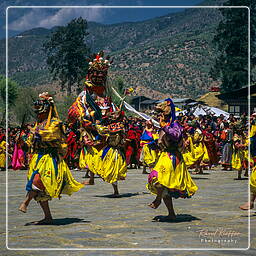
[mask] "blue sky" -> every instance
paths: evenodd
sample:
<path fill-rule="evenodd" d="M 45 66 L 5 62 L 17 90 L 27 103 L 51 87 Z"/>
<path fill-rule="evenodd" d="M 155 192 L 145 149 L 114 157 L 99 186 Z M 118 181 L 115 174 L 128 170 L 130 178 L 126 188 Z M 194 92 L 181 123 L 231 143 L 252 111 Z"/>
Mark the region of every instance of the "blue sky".
<path fill-rule="evenodd" d="M 89 21 L 93 21 L 106 24 L 111 24 L 129 21 L 139 21 L 164 15 L 173 12 L 181 11 L 182 9 L 159 8 L 147 9 L 131 9 L 127 8 L 123 9 L 106 8 L 95 8 L 91 9 L 87 8 L 61 8 L 63 9 L 45 8 L 41 9 L 37 8 L 31 9 L 33 8 L 12 8 L 8 10 L 8 23 L 10 35 L 18 33 L 36 27 L 41 27 L 50 28 L 54 26 L 67 24 L 72 19 L 81 16 Z M 191 6 L 198 5 L 204 0 L 55 0 L 57 1 L 49 0 L 5 0 L 1 2 L 0 7 L 2 11 L 0 15 L 4 18 L 5 14 L 4 10 L 8 6 L 44 6 L 48 5 L 63 6 L 109 6 L 142 6 L 146 5 L 151 6 Z M 0 37 L 4 37 L 5 31 L 5 24 L 3 21 L 6 19 L 1 19 L 0 28 Z"/>

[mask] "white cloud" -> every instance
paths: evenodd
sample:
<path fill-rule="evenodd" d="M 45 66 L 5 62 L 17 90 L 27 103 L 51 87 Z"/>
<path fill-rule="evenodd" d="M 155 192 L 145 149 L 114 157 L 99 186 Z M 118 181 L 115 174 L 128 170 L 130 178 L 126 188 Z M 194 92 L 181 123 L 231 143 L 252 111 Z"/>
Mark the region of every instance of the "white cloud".
<path fill-rule="evenodd" d="M 57 11 L 53 13 L 53 9 L 39 8 L 35 8 L 21 17 L 13 21 L 9 25 L 9 30 L 22 31 L 37 27 L 42 27 L 49 28 L 60 25 L 64 25 L 72 19 L 80 17 L 84 18 L 89 21 L 103 22 L 107 11 L 107 9 L 101 8 L 67 8 L 57 9 Z M 11 8 L 9 11 L 11 12 Z"/>

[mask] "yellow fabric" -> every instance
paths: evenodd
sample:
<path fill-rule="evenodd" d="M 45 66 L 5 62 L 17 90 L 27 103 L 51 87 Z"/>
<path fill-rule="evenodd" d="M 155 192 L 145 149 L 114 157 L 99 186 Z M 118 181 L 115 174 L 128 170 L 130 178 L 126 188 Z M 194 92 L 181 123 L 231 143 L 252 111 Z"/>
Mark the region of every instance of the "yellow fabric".
<path fill-rule="evenodd" d="M 250 184 L 251 192 L 254 194 L 256 194 L 256 166 L 254 166 L 252 170 L 252 172 L 250 176 Z"/>
<path fill-rule="evenodd" d="M 6 164 L 6 141 L 2 141 L 0 144 L 0 168 L 5 168 Z"/>
<path fill-rule="evenodd" d="M 232 163 L 232 168 L 237 170 L 241 170 L 242 169 L 242 165 L 244 158 L 244 151 L 241 149 L 235 149 L 235 147 L 233 147 L 232 160 L 231 165 Z"/>
<path fill-rule="evenodd" d="M 255 136 L 256 132 L 256 125 L 252 125 L 250 131 L 250 137 L 251 137 Z"/>
<path fill-rule="evenodd" d="M 204 148 L 204 146 L 202 142 L 198 142 L 200 143 L 194 143 L 193 145 L 194 151 L 194 155 L 195 159 L 199 160 L 202 159 L 205 153 Z"/>
<path fill-rule="evenodd" d="M 192 139 L 189 135 L 188 139 L 189 139 L 190 146 L 184 149 L 182 153 L 186 166 L 189 167 L 193 166 L 196 162 L 200 161 L 202 163 L 208 163 L 209 161 L 209 157 L 207 149 L 205 145 L 201 140 L 202 140 L 202 137 L 197 131 Z"/>
<path fill-rule="evenodd" d="M 167 152 L 162 152 L 155 167 L 154 166 L 154 170 L 158 172 L 158 178 L 156 182 L 157 182 L 166 187 L 170 189 L 176 189 L 182 191 L 187 191 L 188 195 L 188 196 L 192 196 L 197 190 L 198 188 L 194 182 L 193 181 L 186 167 L 185 163 L 183 159 L 180 159 L 180 161 L 174 170 L 172 159 L 173 156 L 169 156 Z M 155 194 L 157 192 L 151 189 L 149 185 L 148 187 L 151 191 L 151 192 Z"/>
<path fill-rule="evenodd" d="M 87 146 L 87 149 L 83 157 L 80 153 L 81 165 L 82 165 L 86 166 L 87 164 L 88 169 L 94 173 L 94 174 L 98 174 L 100 175 L 100 173 L 99 173 L 101 168 L 102 162 L 100 155 L 101 155 L 101 150 L 98 151 L 95 147 Z M 79 164 L 80 166 L 80 161 Z"/>
<path fill-rule="evenodd" d="M 154 140 L 159 139 L 159 134 L 157 133 L 153 133 L 152 135 Z"/>
<path fill-rule="evenodd" d="M 107 153 L 104 157 L 102 161 L 102 164 L 101 169 L 99 174 L 102 178 L 105 181 L 109 183 L 113 183 L 117 181 L 118 180 L 124 180 L 126 176 L 127 171 L 127 167 L 126 162 L 124 158 L 118 150 L 113 148 L 110 148 Z"/>
<path fill-rule="evenodd" d="M 203 163 L 209 163 L 210 159 L 209 160 L 209 155 L 206 147 L 204 143 L 201 144 L 203 144 L 203 148 L 204 154 L 202 160 Z"/>
<path fill-rule="evenodd" d="M 183 157 L 185 163 L 188 168 L 195 164 L 195 163 L 199 160 L 195 158 L 195 155 L 193 142 L 191 136 L 188 137 L 189 142 L 189 146 L 185 148 L 184 148 L 182 153 Z"/>
<path fill-rule="evenodd" d="M 43 142 L 48 142 L 57 140 L 61 140 L 63 135 L 62 134 L 60 127 L 61 124 L 60 120 L 56 119 L 51 119 L 49 126 L 39 130 L 39 135 L 40 135 Z"/>
<path fill-rule="evenodd" d="M 253 159 L 250 154 L 250 160 L 249 157 L 249 152 L 248 148 L 249 144 L 249 140 L 247 137 L 245 140 L 245 145 L 246 147 L 243 151 L 243 157 L 245 161 L 250 162 L 247 164 L 253 165 L 254 163 Z"/>
<path fill-rule="evenodd" d="M 45 123 L 43 124 L 38 124 L 36 123 L 34 127 L 31 129 L 31 133 L 30 134 L 26 140 L 26 144 L 32 149 L 32 152 L 36 152 L 37 154 L 37 148 L 33 148 L 34 140 L 34 134 L 37 133 L 40 135 L 40 142 L 39 147 L 42 148 L 48 148 L 52 147 L 57 148 L 59 155 L 60 153 L 63 157 L 65 155 L 67 147 L 67 145 L 64 134 L 63 133 L 63 126 L 62 121 L 56 118 L 52 118 L 48 127 L 47 127 Z"/>
<path fill-rule="evenodd" d="M 150 166 L 152 166 L 156 161 L 158 157 L 158 154 L 156 150 L 150 149 L 149 145 L 147 144 L 146 143 L 143 147 L 143 160 L 142 158 L 143 162 L 142 161 L 143 165 Z"/>
<path fill-rule="evenodd" d="M 82 169 L 84 169 L 88 167 L 86 161 L 85 160 L 86 150 L 87 149 L 83 148 L 80 153 L 79 162 L 79 167 Z"/>
<path fill-rule="evenodd" d="M 232 163 L 232 168 L 238 170 L 242 170 L 243 166 L 243 162 L 245 159 L 245 149 L 235 147 L 235 143 L 239 140 L 239 144 L 242 139 L 240 136 L 236 135 L 234 135 L 233 140 L 234 146 L 233 144 L 232 160 L 231 165 Z M 248 141 L 247 142 L 248 144 Z M 244 145 L 245 147 L 245 144 Z"/>
<path fill-rule="evenodd" d="M 53 158 L 48 154 L 43 155 L 38 162 L 38 154 L 34 154 L 31 160 L 30 165 L 27 176 L 28 180 L 30 180 L 31 176 L 36 169 L 40 175 L 42 183 L 45 187 L 45 193 L 49 195 L 52 198 L 58 198 L 62 194 L 66 194 L 70 195 L 74 192 L 79 191 L 84 185 L 76 181 L 73 177 L 67 165 L 63 159 L 59 160 L 57 166 L 57 172 L 54 167 Z"/>
<path fill-rule="evenodd" d="M 47 122 L 45 128 L 48 128 L 50 126 L 52 115 L 52 106 L 50 106 L 50 109 L 48 115 Z"/>

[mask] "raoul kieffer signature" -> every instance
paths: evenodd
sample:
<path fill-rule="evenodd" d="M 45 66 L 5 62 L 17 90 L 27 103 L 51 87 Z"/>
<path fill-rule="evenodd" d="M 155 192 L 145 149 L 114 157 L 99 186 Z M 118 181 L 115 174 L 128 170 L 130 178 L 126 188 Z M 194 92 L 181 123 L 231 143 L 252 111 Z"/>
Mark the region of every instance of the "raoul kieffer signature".
<path fill-rule="evenodd" d="M 199 232 L 199 237 L 210 238 L 216 237 L 221 238 L 225 237 L 228 238 L 232 238 L 237 237 L 242 234 L 242 233 L 235 231 L 230 228 L 217 228 L 216 230 L 212 231 L 211 231 L 207 229 L 203 229 L 196 231 Z"/>

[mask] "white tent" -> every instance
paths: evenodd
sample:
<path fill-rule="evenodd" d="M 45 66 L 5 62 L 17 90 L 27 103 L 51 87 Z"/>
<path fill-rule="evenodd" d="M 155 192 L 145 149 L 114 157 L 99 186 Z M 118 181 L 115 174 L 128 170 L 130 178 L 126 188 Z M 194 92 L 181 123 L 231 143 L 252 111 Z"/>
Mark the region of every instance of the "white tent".
<path fill-rule="evenodd" d="M 198 105 L 194 107 L 190 110 L 190 113 L 198 117 L 200 115 L 211 115 L 218 116 L 222 115 L 227 119 L 229 117 L 229 113 L 215 107 L 211 107 L 202 105 Z M 180 113 L 186 114 L 188 112 L 186 111 L 182 111 L 177 113 L 177 114 Z"/>

